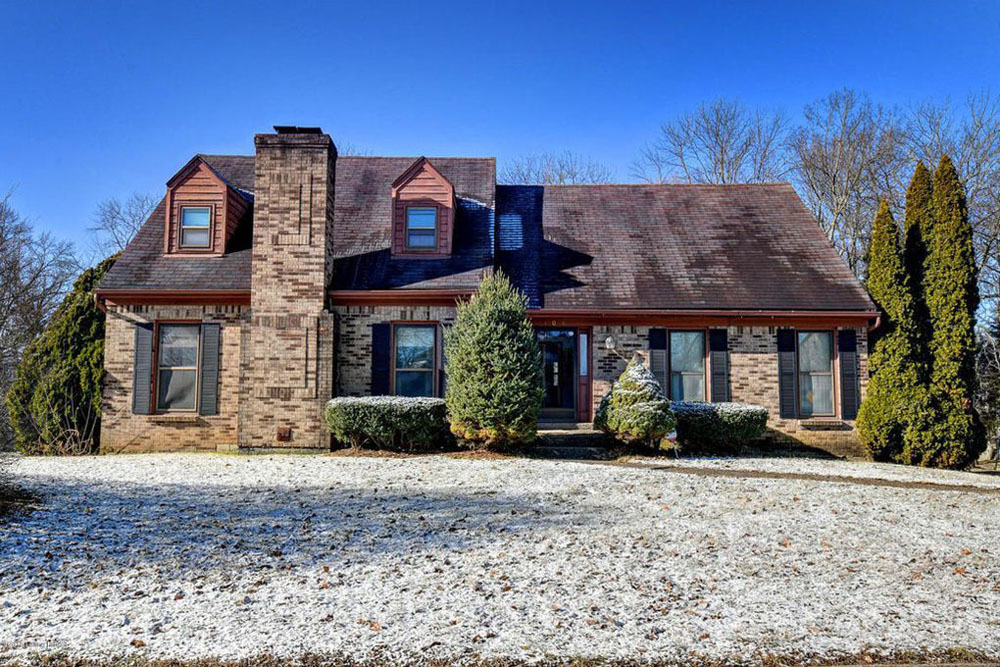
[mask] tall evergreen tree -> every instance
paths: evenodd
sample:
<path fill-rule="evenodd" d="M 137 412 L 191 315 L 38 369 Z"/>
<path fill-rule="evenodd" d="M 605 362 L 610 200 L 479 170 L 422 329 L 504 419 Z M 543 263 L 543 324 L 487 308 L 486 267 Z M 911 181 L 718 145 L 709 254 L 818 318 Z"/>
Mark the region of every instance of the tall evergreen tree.
<path fill-rule="evenodd" d="M 875 219 L 870 243 L 867 288 L 884 316 L 879 337 L 875 343 L 869 361 L 871 374 L 865 399 L 859 411 L 858 420 L 859 435 L 870 456 L 879 461 L 900 461 L 905 447 L 904 442 L 908 427 L 913 420 L 912 410 L 918 403 L 921 365 L 918 344 L 919 335 L 914 303 L 900 245 L 899 230 L 886 201 L 882 199 Z"/>
<path fill-rule="evenodd" d="M 931 346 L 933 361 L 931 373 L 931 394 L 938 413 L 933 425 L 933 436 L 925 439 L 920 464 L 944 467 L 965 467 L 985 449 L 985 434 L 972 402 L 975 383 L 976 340 L 975 335 L 975 315 L 979 301 L 972 229 L 968 219 L 964 189 L 954 165 L 948 156 L 943 156 L 934 175 L 933 196 L 934 221 L 925 280 L 927 306 L 933 331 Z"/>
<path fill-rule="evenodd" d="M 925 285 L 925 276 L 929 259 L 929 246 L 933 229 L 934 215 L 932 197 L 932 175 L 921 160 L 917 164 L 906 194 L 906 204 L 904 222 L 904 261 L 914 304 L 914 311 L 918 326 L 918 352 L 925 370 L 929 372 L 931 365 L 930 345 L 932 336 L 932 330 L 926 304 Z M 922 375 L 921 380 L 926 383 L 929 379 Z"/>

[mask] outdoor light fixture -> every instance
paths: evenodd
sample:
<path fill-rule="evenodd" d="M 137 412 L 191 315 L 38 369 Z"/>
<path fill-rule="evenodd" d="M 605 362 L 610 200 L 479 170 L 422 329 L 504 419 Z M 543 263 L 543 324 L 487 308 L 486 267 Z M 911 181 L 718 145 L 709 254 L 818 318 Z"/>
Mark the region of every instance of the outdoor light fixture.
<path fill-rule="evenodd" d="M 613 351 L 616 349 L 616 342 L 613 336 L 609 335 L 604 342 L 606 350 Z"/>

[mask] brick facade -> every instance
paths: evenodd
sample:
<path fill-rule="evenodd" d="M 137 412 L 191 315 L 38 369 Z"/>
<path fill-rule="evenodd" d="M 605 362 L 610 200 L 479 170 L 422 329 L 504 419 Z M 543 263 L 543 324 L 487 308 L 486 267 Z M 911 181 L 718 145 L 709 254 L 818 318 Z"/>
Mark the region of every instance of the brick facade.
<path fill-rule="evenodd" d="M 425 306 L 403 307 L 376 306 L 336 307 L 337 335 L 336 351 L 337 365 L 337 395 L 348 396 L 363 396 L 371 394 L 372 324 L 407 321 L 438 322 L 446 326 L 455 322 L 456 311 L 454 307 Z"/>
<path fill-rule="evenodd" d="M 749 403 L 767 408 L 770 414 L 768 439 L 778 444 L 789 441 L 842 455 L 863 456 L 864 452 L 857 437 L 853 421 L 827 418 L 800 420 L 781 419 L 779 415 L 778 390 L 778 365 L 776 329 L 772 327 L 737 327 L 727 327 L 729 350 L 731 399 L 736 402 Z M 603 347 L 607 336 L 614 336 L 617 348 L 627 359 L 637 352 L 648 366 L 648 339 L 649 327 L 608 327 L 594 327 L 593 342 L 594 371 L 593 398 L 595 407 L 627 364 L 624 359 Z M 868 376 L 867 329 L 857 327 L 858 359 L 858 373 L 861 395 L 865 394 Z"/>
<path fill-rule="evenodd" d="M 238 419 L 248 386 L 241 378 L 245 375 L 244 343 L 249 327 L 248 310 L 240 306 L 113 306 L 108 309 L 106 321 L 105 354 L 105 372 L 101 434 L 101 449 L 105 454 L 136 451 L 228 450 L 237 448 Z M 208 416 L 185 413 L 165 415 L 142 415 L 132 413 L 133 388 L 134 334 L 135 323 L 178 320 L 221 324 L 218 415 Z"/>

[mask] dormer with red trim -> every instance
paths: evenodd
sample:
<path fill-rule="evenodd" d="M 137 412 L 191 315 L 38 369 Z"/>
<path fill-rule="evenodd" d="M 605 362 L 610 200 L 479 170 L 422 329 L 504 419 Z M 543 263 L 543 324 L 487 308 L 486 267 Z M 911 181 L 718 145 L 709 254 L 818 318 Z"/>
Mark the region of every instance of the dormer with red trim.
<path fill-rule="evenodd" d="M 164 253 L 174 255 L 198 255 L 219 256 L 223 255 L 237 228 L 252 206 L 252 195 L 237 189 L 230 184 L 199 155 L 193 158 L 167 182 L 166 207 L 166 218 L 164 228 Z"/>
<path fill-rule="evenodd" d="M 454 186 L 426 157 L 420 157 L 392 183 L 393 219 L 392 254 L 410 257 L 438 257 L 451 255 L 455 210 Z"/>

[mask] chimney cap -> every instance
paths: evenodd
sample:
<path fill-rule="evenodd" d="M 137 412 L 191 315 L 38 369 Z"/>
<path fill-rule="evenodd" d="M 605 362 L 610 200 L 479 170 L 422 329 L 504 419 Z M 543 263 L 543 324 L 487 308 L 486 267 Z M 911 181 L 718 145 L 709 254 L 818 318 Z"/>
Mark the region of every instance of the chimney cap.
<path fill-rule="evenodd" d="M 291 125 L 275 125 L 273 127 L 277 134 L 305 134 L 318 135 L 323 133 L 321 127 L 303 127 Z"/>

